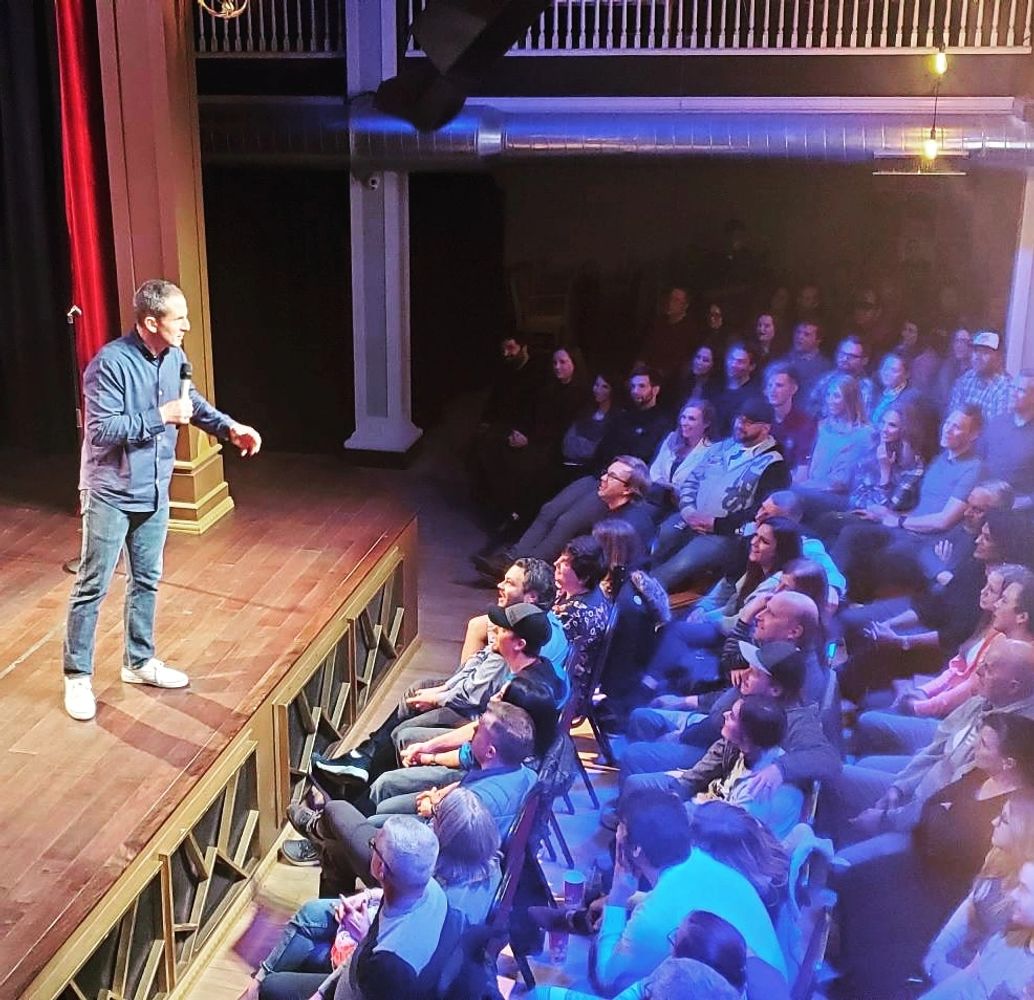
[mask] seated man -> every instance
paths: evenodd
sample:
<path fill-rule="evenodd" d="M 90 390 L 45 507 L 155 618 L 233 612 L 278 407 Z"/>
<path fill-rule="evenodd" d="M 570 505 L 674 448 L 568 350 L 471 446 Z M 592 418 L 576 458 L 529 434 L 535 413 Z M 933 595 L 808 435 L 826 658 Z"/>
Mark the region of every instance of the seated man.
<path fill-rule="evenodd" d="M 961 520 L 946 532 L 925 538 L 918 553 L 920 565 L 926 578 L 944 586 L 960 564 L 970 556 L 988 513 L 993 510 L 1009 510 L 1014 506 L 1015 492 L 1009 483 L 1001 480 L 986 480 L 973 487 L 966 499 Z"/>
<path fill-rule="evenodd" d="M 676 797 L 660 790 L 645 790 L 623 798 L 617 835 L 614 878 L 604 906 L 602 922 L 590 958 L 595 982 L 607 995 L 651 973 L 671 952 L 670 936 L 689 912 L 703 908 L 726 920 L 742 934 L 749 950 L 785 976 L 785 963 L 770 919 L 755 889 L 740 873 L 692 847 L 688 816 Z M 650 888 L 634 909 L 628 904 L 644 880 Z M 563 921 L 565 911 L 557 910 L 558 919 Z"/>
<path fill-rule="evenodd" d="M 573 537 L 590 533 L 595 523 L 612 518 L 619 518 L 632 524 L 646 547 L 651 543 L 655 529 L 651 505 L 644 500 L 651 484 L 647 464 L 636 456 L 622 453 L 613 459 L 598 478 L 584 477 L 569 485 L 544 505 L 535 520 L 514 546 L 490 556 L 476 556 L 473 561 L 478 570 L 486 575 L 494 575 L 500 566 L 509 561 L 512 552 L 522 552 L 550 562 L 556 559 L 565 544 Z"/>
<path fill-rule="evenodd" d="M 314 753 L 311 760 L 314 773 L 364 783 L 396 764 L 395 750 L 405 727 L 449 728 L 462 725 L 481 714 L 491 696 L 501 689 L 511 672 L 488 633 L 486 616 L 480 614 L 468 623 L 462 665 L 449 679 L 424 681 L 408 691 L 398 706 L 373 733 L 353 750 L 333 758 Z M 550 633 L 540 652 L 564 684 L 563 667 L 567 654 L 568 642 L 560 621 L 550 609 L 555 596 L 554 571 L 542 560 L 520 558 L 508 568 L 497 587 L 497 606 L 503 609 L 523 602 L 546 612 Z"/>
<path fill-rule="evenodd" d="M 854 765 L 846 765 L 837 785 L 840 819 L 855 816 L 840 832 L 839 844 L 849 837 L 860 842 L 843 853 L 854 861 L 906 849 L 909 842 L 900 836 L 914 829 L 926 800 L 972 768 L 974 747 L 985 716 L 990 712 L 1014 712 L 1034 719 L 1034 645 L 1004 638 L 993 644 L 978 671 L 978 692 L 941 721 L 930 744 L 911 759 L 891 756 L 864 758 Z"/>
<path fill-rule="evenodd" d="M 765 397 L 772 404 L 775 418 L 772 428 L 773 436 L 779 444 L 791 472 L 807 462 L 812 453 L 817 431 L 817 421 L 801 407 L 796 398 L 799 392 L 799 377 L 795 369 L 783 362 L 773 362 L 765 371 Z"/>
<path fill-rule="evenodd" d="M 495 820 L 501 837 L 505 838 L 525 798 L 537 781 L 537 775 L 522 763 L 531 754 L 534 743 L 534 726 L 528 713 L 518 707 L 500 702 L 492 702 L 472 735 L 471 750 L 475 766 L 452 784 L 409 797 L 410 814 L 429 821 L 434 807 L 456 787 L 466 787 L 476 795 Z M 322 864 L 319 896 L 327 897 L 350 891 L 356 877 L 371 885 L 371 838 L 390 816 L 399 814 L 403 806 L 397 801 L 385 803 L 386 809 L 365 817 L 351 802 L 331 801 L 322 811 L 294 810 L 292 821 L 308 839 L 304 841 L 286 841 L 282 848 L 283 858 L 296 865 Z"/>
<path fill-rule="evenodd" d="M 983 425 L 978 406 L 968 404 L 961 409 L 950 412 L 942 427 L 940 444 L 943 450 L 927 467 L 920 486 L 918 502 L 909 514 L 900 514 L 881 508 L 871 507 L 861 519 L 845 524 L 832 551 L 833 560 L 843 569 L 853 587 L 858 574 L 879 575 L 873 563 L 878 560 L 880 551 L 894 542 L 907 542 L 919 550 L 928 536 L 944 534 L 962 520 L 968 496 L 981 477 L 981 462 L 975 448 Z"/>
<path fill-rule="evenodd" d="M 645 742 L 630 742 L 622 758 L 618 781 L 624 790 L 656 786 L 677 790 L 666 772 L 681 768 L 693 768 L 719 744 L 726 722 L 726 715 L 742 696 L 763 696 L 778 701 L 786 715 L 786 731 L 779 742 L 784 752 L 757 771 L 750 790 L 751 795 L 769 793 L 788 783 L 804 788 L 813 780 L 827 780 L 838 775 L 842 766 L 838 755 L 824 733 L 817 704 L 802 702 L 801 690 L 805 675 L 805 657 L 788 641 L 770 641 L 756 647 L 742 642 L 741 650 L 749 665 L 738 685 L 715 695 L 693 696 L 683 699 L 667 695 L 658 702 L 673 709 L 647 709 L 634 711 L 629 726 L 629 738 Z M 708 706 L 706 715 L 699 714 L 704 702 Z"/>
<path fill-rule="evenodd" d="M 1023 369 L 1012 379 L 1008 412 L 989 421 L 984 437 L 986 444 L 986 464 L 989 475 L 1007 481 L 1017 493 L 1016 506 L 1022 508 L 1034 507 L 1034 369 Z"/>
<path fill-rule="evenodd" d="M 774 416 L 771 404 L 759 397 L 749 397 L 741 405 L 734 424 L 733 437 L 714 446 L 684 481 L 679 491 L 679 511 L 661 526 L 653 553 L 654 576 L 669 591 L 689 582 L 698 574 L 723 567 L 737 549 L 736 530 L 753 518 L 764 497 L 789 485 L 789 471 L 771 431 Z"/>

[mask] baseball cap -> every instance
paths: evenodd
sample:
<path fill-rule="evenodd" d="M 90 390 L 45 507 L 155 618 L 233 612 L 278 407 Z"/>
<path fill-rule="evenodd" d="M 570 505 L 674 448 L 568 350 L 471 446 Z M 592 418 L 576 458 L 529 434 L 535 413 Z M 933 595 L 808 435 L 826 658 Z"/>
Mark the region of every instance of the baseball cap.
<path fill-rule="evenodd" d="M 741 403 L 738 414 L 752 421 L 770 424 L 774 423 L 775 415 L 773 406 L 766 400 L 759 396 L 750 396 Z"/>
<path fill-rule="evenodd" d="M 996 332 L 989 330 L 983 330 L 975 333 L 971 339 L 971 346 L 988 348 L 994 351 L 1000 350 L 1000 335 Z"/>
<path fill-rule="evenodd" d="M 745 662 L 749 665 L 767 674 L 786 691 L 791 694 L 798 694 L 803 687 L 806 670 L 804 655 L 791 642 L 778 641 L 765 644 L 759 647 L 742 640 L 738 644 L 740 653 Z"/>
<path fill-rule="evenodd" d="M 497 626 L 511 631 L 526 643 L 525 652 L 529 654 L 537 654 L 550 638 L 551 628 L 546 613 L 533 604 L 522 602 L 503 608 L 493 606 L 489 608 L 487 614 L 490 621 Z"/>

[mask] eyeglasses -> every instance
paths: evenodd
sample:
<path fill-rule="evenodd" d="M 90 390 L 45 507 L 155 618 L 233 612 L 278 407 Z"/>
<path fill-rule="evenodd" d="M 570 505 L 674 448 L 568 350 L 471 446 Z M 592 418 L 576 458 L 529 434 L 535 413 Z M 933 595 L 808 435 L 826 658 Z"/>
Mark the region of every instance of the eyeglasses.
<path fill-rule="evenodd" d="M 376 845 L 376 836 L 369 838 L 368 845 L 372 854 L 379 857 L 386 872 L 390 873 L 390 868 L 383 854 Z"/>
<path fill-rule="evenodd" d="M 838 356 L 851 359 L 860 360 L 865 358 L 865 354 L 861 353 L 853 353 L 842 349 L 838 351 Z"/>
<path fill-rule="evenodd" d="M 607 470 L 602 473 L 600 478 L 610 479 L 618 482 L 624 485 L 628 485 L 629 480 L 620 477 L 609 470 Z"/>

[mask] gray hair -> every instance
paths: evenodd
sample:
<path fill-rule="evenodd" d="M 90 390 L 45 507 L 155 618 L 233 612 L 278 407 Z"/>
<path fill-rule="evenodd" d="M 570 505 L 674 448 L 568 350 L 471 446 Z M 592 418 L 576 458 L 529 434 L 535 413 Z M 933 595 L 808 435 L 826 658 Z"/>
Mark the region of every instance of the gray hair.
<path fill-rule="evenodd" d="M 533 557 L 522 557 L 515 560 L 513 565 L 522 570 L 524 577 L 523 587 L 525 592 L 533 591 L 537 598 L 535 605 L 544 611 L 550 611 L 556 597 L 554 569 L 547 561 Z"/>
<path fill-rule="evenodd" d="M 437 862 L 439 847 L 437 836 L 427 825 L 414 816 L 395 814 L 389 815 L 382 828 L 387 836 L 383 859 L 394 883 L 404 887 L 419 889 L 426 885 L 431 878 Z"/>
<path fill-rule="evenodd" d="M 667 1000 L 676 996 L 682 1000 L 739 1000 L 741 994 L 721 975 L 711 967 L 697 960 L 682 958 L 668 958 L 643 982 L 643 1000 Z"/>
<path fill-rule="evenodd" d="M 482 882 L 492 877 L 498 870 L 497 854 L 500 848 L 500 835 L 494 819 L 482 801 L 469 789 L 461 786 L 454 789 L 441 800 L 434 813 L 432 826 L 439 840 L 440 850 L 435 872 L 436 879 L 443 885 L 465 885 Z"/>
<path fill-rule="evenodd" d="M 176 296 L 185 297 L 179 287 L 173 283 L 163 279 L 148 279 L 134 292 L 133 303 L 135 321 L 139 324 L 147 317 L 161 318 L 169 312 L 169 300 Z"/>

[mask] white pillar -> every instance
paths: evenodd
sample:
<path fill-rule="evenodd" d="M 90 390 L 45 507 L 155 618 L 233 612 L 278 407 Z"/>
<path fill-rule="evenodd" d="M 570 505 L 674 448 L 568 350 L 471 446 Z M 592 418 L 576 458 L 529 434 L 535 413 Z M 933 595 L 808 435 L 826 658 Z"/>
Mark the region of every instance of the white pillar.
<path fill-rule="evenodd" d="M 362 177 L 350 176 L 352 318 L 354 349 L 355 432 L 344 442 L 347 449 L 405 453 L 423 433 L 411 422 L 411 395 L 408 174 L 385 172 Z M 382 81 L 396 74 L 396 3 L 375 3 L 370 0 L 345 0 L 349 97 L 376 89 Z"/>
<path fill-rule="evenodd" d="M 1006 327 L 1006 369 L 1013 374 L 1021 369 L 1034 367 L 1034 170 L 1027 169 L 1023 193 L 1021 217 L 1013 271 Z"/>

